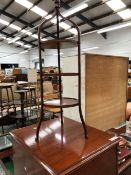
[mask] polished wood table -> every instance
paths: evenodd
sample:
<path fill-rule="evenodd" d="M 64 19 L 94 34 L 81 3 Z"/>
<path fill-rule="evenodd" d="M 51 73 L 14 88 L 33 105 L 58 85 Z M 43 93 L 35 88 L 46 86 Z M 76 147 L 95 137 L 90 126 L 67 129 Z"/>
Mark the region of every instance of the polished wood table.
<path fill-rule="evenodd" d="M 64 118 L 64 125 L 61 129 L 61 123 L 59 118 L 48 121 L 43 122 L 40 130 L 40 137 L 39 141 L 35 142 L 36 133 L 36 129 L 37 125 L 33 125 L 18 129 L 11 132 L 13 139 L 13 148 L 15 149 L 15 153 L 13 157 L 14 163 L 15 175 L 24 175 L 28 174 L 29 175 L 65 175 L 63 174 L 73 175 L 77 174 L 78 175 L 117 175 L 118 170 L 117 167 L 117 148 L 118 140 L 116 139 L 111 141 L 112 135 L 108 134 L 104 132 L 88 126 L 88 139 L 84 139 L 82 124 L 67 118 Z"/>

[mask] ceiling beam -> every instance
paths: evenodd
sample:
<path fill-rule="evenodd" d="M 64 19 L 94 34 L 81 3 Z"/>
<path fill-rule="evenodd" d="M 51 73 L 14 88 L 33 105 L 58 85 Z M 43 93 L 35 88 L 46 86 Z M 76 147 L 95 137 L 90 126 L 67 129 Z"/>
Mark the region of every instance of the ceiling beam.
<path fill-rule="evenodd" d="M 76 16 L 84 22 L 91 26 L 91 27 L 96 28 L 97 26 L 97 25 L 93 23 L 93 22 L 84 16 L 79 13 L 81 12 L 77 12 L 76 14 L 75 12 L 75 16 Z M 70 6 L 64 2 L 62 0 L 61 2 L 61 6 L 67 10 L 71 9 L 71 6 Z"/>
<path fill-rule="evenodd" d="M 28 12 L 27 8 L 26 10 L 25 10 L 20 14 L 15 18 L 13 18 L 13 19 L 10 23 L 11 25 L 14 21 L 15 23 L 16 18 L 18 19 Z M 42 1 L 43 0 L 38 0 L 33 4 L 32 8 L 33 7 Z M 9 26 L 4 26 L 0 31 L 0 32 L 8 27 Z M 15 0 L 13 0 L 13 1 L 14 1 Z"/>
<path fill-rule="evenodd" d="M 27 10 L 24 11 L 17 17 L 5 11 L 2 11 L 0 8 L 0 13 L 1 13 L 6 16 L 13 19 L 13 23 L 15 21 L 17 21 L 31 28 L 34 28 L 36 26 L 34 25 L 29 23 L 22 19 L 19 18 L 27 12 Z M 44 34 L 50 37 L 54 38 L 56 37 L 52 34 L 46 31 L 43 31 L 43 35 Z M 16 31 L 11 34 L 13 35 L 17 33 L 19 32 L 17 31 Z M 38 0 L 40 1 L 42 0 Z M 35 30 L 37 30 L 36 28 Z"/>
<path fill-rule="evenodd" d="M 2 12 L 6 10 L 7 8 L 8 10 L 8 8 L 14 1 L 15 0 L 11 0 L 2 10 L 0 13 L 1 16 Z"/>
<path fill-rule="evenodd" d="M 121 20 L 118 20 L 109 24 L 107 24 L 99 26 L 99 30 L 104 28 L 109 27 L 113 25 L 121 24 L 123 22 L 122 18 Z M 96 29 L 95 31 L 92 27 L 92 29 L 86 30 L 81 33 L 82 34 L 87 34 L 94 31 L 95 33 Z M 73 37 L 73 34 L 72 36 L 70 35 L 67 36 L 62 38 L 63 39 L 71 37 Z M 106 34 L 104 33 L 103 33 L 104 35 Z"/>
<path fill-rule="evenodd" d="M 92 28 L 97 29 L 100 27 L 91 21 L 93 20 L 89 20 L 88 18 L 81 14 L 81 12 L 76 12 L 78 13 L 72 14 L 74 15 L 84 22 L 85 23 L 92 27 Z M 62 0 L 61 3 L 62 7 L 63 7 L 68 10 L 69 9 L 72 7 L 70 6 L 64 2 Z M 101 34 L 105 40 L 106 38 L 107 40 L 106 34 Z"/>
<path fill-rule="evenodd" d="M 65 4 L 62 0 L 61 2 L 63 8 L 63 5 L 65 9 L 70 9 L 71 8 L 68 4 L 75 1 L 76 0 L 68 0 Z M 91 20 L 90 20 L 83 16 L 84 15 L 79 14 L 79 19 L 82 19 L 80 20 L 85 21 L 83 22 L 81 22 L 85 24 L 86 21 L 87 24 L 88 22 L 91 27 Z M 90 9 L 94 8 L 103 4 L 103 2 L 98 2 L 100 3 L 95 3 L 95 4 L 91 6 L 86 8 L 86 9 L 90 10 Z M 48 28 L 53 26 L 55 24 L 50 24 L 43 28 L 43 30 L 49 29 Z M 39 18 L 35 20 L 30 24 L 32 24 L 39 21 L 40 20 L 42 19 L 40 18 Z M 97 28 L 98 26 L 93 23 L 92 26 L 92 27 Z M 101 34 L 105 39 L 106 39 L 105 34 Z M 54 11 L 53 9 L 50 13 L 49 11 L 49 14 L 53 13 Z M 59 31 L 61 32 L 60 33 L 64 31 L 64 29 L 63 29 Z M 75 14 L 71 15 L 73 16 L 69 16 L 71 17 L 75 16 Z M 56 33 L 57 32 L 52 33 L 55 35 Z M 33 40 L 33 42 L 35 41 L 37 40 Z"/>
<path fill-rule="evenodd" d="M 3 31 L 0 33 L 8 37 L 11 37 L 13 40 L 13 37 L 16 37 L 11 35 L 13 34 L 9 34 Z M 33 46 L 33 47 L 37 47 L 37 45 L 29 42 L 25 40 L 20 40 L 23 42 L 25 43 L 23 44 L 29 44 Z"/>

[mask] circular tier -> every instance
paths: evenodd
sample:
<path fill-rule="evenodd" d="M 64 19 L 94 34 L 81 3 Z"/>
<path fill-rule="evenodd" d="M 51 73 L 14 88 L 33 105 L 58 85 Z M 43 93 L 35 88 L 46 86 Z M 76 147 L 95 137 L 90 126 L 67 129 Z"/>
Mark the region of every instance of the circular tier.
<path fill-rule="evenodd" d="M 78 76 L 80 74 L 78 73 L 44 73 L 41 75 L 46 76 Z"/>
<path fill-rule="evenodd" d="M 41 47 L 45 49 L 58 49 L 58 43 L 60 47 L 60 49 L 69 48 L 77 47 L 77 41 L 73 40 L 65 39 L 57 39 L 53 40 L 50 40 L 42 42 L 41 43 Z"/>
<path fill-rule="evenodd" d="M 59 108 L 59 107 L 66 108 L 75 106 L 79 105 L 78 99 L 73 98 L 69 98 L 65 97 L 67 98 L 62 98 L 61 102 L 60 104 L 60 99 L 57 98 L 53 99 L 45 100 L 44 103 L 45 108 L 46 107 Z"/>

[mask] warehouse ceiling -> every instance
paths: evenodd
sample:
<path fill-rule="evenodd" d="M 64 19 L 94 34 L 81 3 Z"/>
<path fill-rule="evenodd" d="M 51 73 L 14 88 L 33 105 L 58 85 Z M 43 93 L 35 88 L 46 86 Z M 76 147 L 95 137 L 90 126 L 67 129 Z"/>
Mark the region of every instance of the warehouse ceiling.
<path fill-rule="evenodd" d="M 11 45 L 18 47 L 23 47 L 24 49 L 28 49 L 32 48 L 37 47 L 37 34 L 38 26 L 43 20 L 48 19 L 54 14 L 54 4 L 53 0 L 0 0 L 0 41 L 4 41 Z M 88 1 L 82 0 L 60 0 L 61 4 L 60 10 L 63 15 L 67 15 L 67 12 L 71 12 L 71 10 L 75 10 L 71 13 L 68 13 L 68 17 L 76 23 L 79 27 L 82 34 L 97 32 L 100 35 L 106 40 L 106 32 L 112 30 L 123 27 L 131 26 L 131 0 L 86 0 Z M 42 34 L 41 36 L 43 41 L 45 40 L 52 39 L 56 37 L 56 26 L 54 21 L 50 20 L 43 28 Z M 72 37 L 76 35 L 76 33 L 72 25 L 68 22 L 64 21 L 60 28 L 60 38 L 67 38 Z M 81 6 L 81 9 L 77 8 Z"/>

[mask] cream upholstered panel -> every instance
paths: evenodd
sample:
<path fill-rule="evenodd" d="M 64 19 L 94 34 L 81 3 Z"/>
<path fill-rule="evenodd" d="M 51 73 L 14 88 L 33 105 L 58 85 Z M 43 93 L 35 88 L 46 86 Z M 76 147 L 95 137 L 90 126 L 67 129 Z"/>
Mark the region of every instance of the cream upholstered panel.
<path fill-rule="evenodd" d="M 85 116 L 86 124 L 90 125 L 96 128 L 104 130 L 120 125 L 121 123 L 125 121 L 126 102 L 127 84 L 127 76 L 128 62 L 128 58 L 121 57 L 115 56 L 107 56 L 101 55 L 87 54 L 86 57 L 86 72 L 85 79 L 86 77 L 85 84 L 86 82 L 85 91 Z"/>
<path fill-rule="evenodd" d="M 63 96 L 65 97 L 78 98 L 78 77 L 76 76 L 65 76 L 62 78 L 63 88 Z M 77 56 L 72 56 L 70 57 L 64 57 L 63 60 L 63 66 L 62 68 L 63 72 L 78 72 L 78 60 Z M 85 55 L 81 55 L 81 89 L 82 87 L 81 97 L 82 109 L 83 117 L 85 117 Z M 79 121 L 80 121 L 79 110 L 78 106 L 70 108 L 64 108 L 64 116 L 65 116 L 74 120 Z"/>

